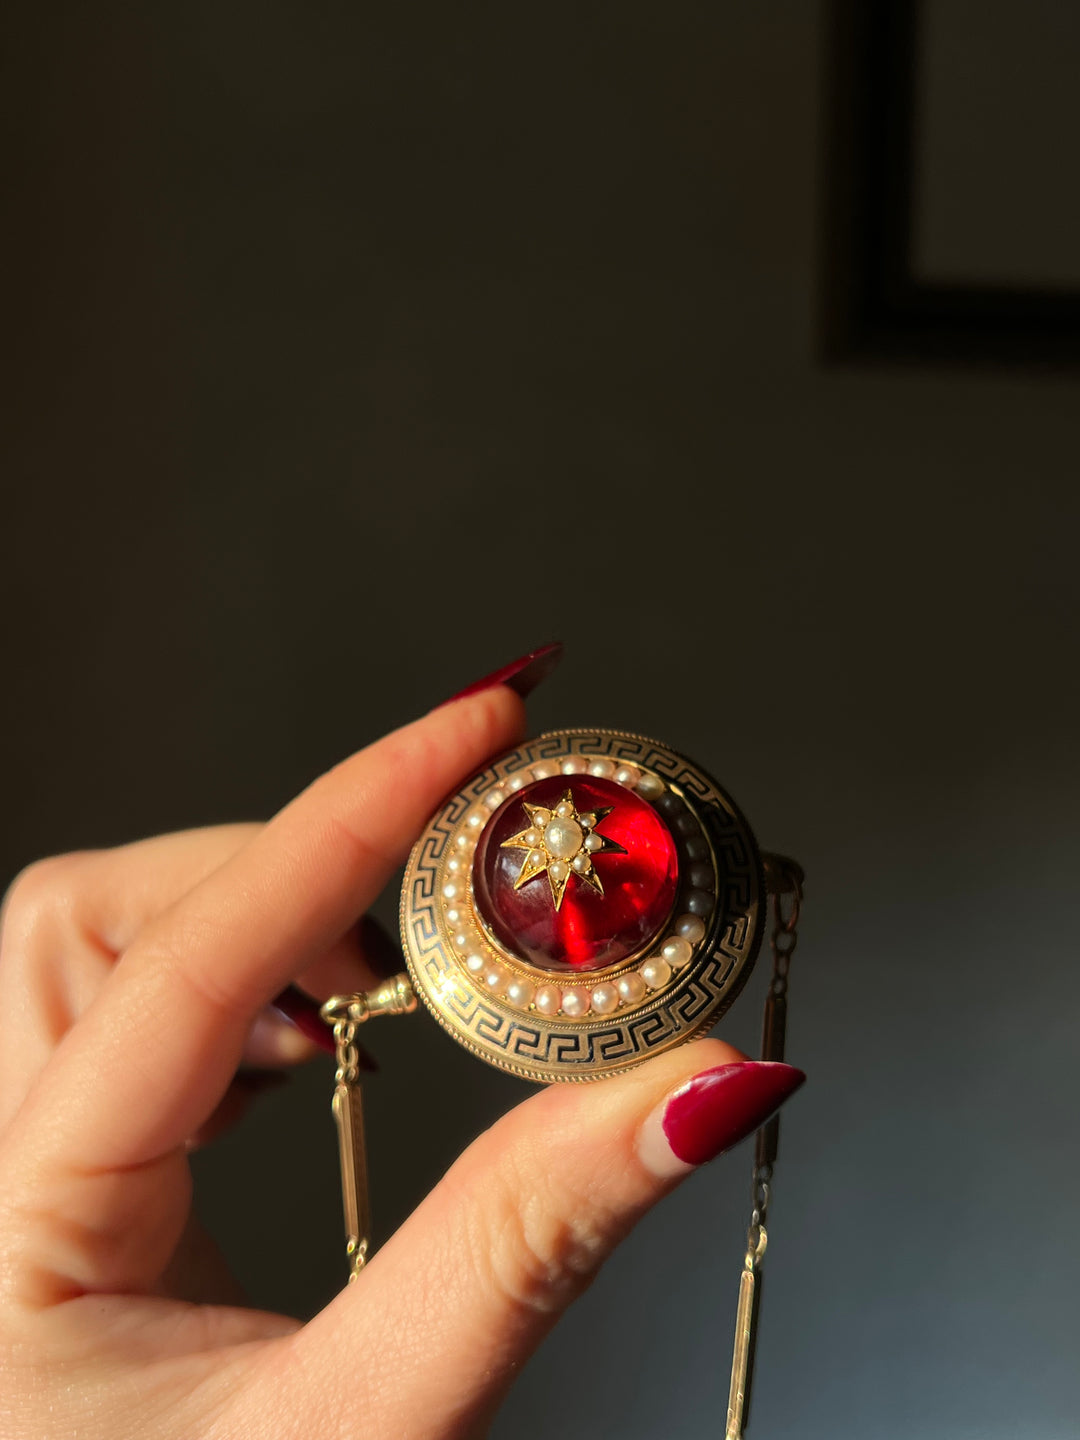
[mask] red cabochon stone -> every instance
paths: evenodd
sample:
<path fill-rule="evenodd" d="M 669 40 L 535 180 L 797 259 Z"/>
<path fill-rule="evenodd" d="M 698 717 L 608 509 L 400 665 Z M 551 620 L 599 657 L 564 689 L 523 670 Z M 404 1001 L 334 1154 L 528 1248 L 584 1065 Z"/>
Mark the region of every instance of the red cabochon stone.
<path fill-rule="evenodd" d="M 497 810 L 481 835 L 474 861 L 474 897 L 479 914 L 503 949 L 538 967 L 558 971 L 589 971 L 616 964 L 639 950 L 661 932 L 673 908 L 678 880 L 678 858 L 672 835 L 656 809 L 617 782 L 596 777 L 571 775 L 541 780 L 523 788 Z M 613 806 L 612 813 L 596 825 L 597 833 L 619 843 L 626 852 L 595 855 L 594 867 L 605 888 L 603 895 L 574 875 L 569 879 L 560 909 L 556 912 L 546 872 L 514 890 L 527 852 L 518 848 L 502 849 L 502 842 L 528 827 L 529 819 L 522 802 L 553 809 L 569 788 L 579 814 Z"/>

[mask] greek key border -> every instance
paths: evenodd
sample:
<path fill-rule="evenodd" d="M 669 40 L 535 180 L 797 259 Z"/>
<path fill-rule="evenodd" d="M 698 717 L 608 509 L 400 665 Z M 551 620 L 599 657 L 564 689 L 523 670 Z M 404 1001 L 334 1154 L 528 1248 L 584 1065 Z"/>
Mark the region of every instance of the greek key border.
<path fill-rule="evenodd" d="M 762 872 L 758 849 L 748 825 L 730 798 L 700 768 L 656 741 L 624 733 L 590 730 L 552 732 L 513 749 L 475 776 L 435 815 L 411 852 L 402 892 L 401 923 L 403 946 L 416 988 L 439 1023 L 470 1050 L 500 1067 L 534 1079 L 587 1079 L 620 1070 L 690 1039 L 712 1024 L 734 999 L 754 962 L 761 937 Z M 438 870 L 450 839 L 467 810 L 494 785 L 544 760 L 558 760 L 574 754 L 631 762 L 660 776 L 687 799 L 707 833 L 717 861 L 717 902 L 708 934 L 698 956 L 664 993 L 623 1014 L 573 1020 L 527 1015 L 472 987 L 440 933 Z"/>

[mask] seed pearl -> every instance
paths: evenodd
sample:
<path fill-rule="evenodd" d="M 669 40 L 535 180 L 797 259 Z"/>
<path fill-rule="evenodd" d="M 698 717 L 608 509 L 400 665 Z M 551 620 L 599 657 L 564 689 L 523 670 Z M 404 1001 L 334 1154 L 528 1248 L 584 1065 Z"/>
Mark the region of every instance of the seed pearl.
<path fill-rule="evenodd" d="M 573 806 L 568 802 L 563 801 L 557 806 L 555 812 L 556 816 L 564 818 L 572 816 L 573 812 Z"/>
<path fill-rule="evenodd" d="M 535 986 L 528 980 L 521 978 L 514 978 L 507 988 L 507 997 L 514 1004 L 523 1008 L 528 1008 L 532 1001 L 535 993 Z"/>
<path fill-rule="evenodd" d="M 575 856 L 571 862 L 573 870 L 580 874 L 586 874 L 591 868 L 591 860 L 588 854 L 582 852 Z"/>
<path fill-rule="evenodd" d="M 633 1004 L 641 1000 L 646 993 L 646 983 L 638 972 L 628 972 L 619 978 L 615 985 L 624 1004 Z"/>
<path fill-rule="evenodd" d="M 455 929 L 461 926 L 464 922 L 466 918 L 466 912 L 455 906 L 453 906 L 447 909 L 446 916 L 447 922 L 450 927 Z"/>
<path fill-rule="evenodd" d="M 554 881 L 558 884 L 564 882 L 568 877 L 571 869 L 565 860 L 555 860 L 550 863 L 548 867 L 548 871 Z"/>
<path fill-rule="evenodd" d="M 478 974 L 485 969 L 488 963 L 488 957 L 479 953 L 474 952 L 467 955 L 464 962 L 466 967 L 471 973 Z"/>
<path fill-rule="evenodd" d="M 523 838 L 526 845 L 533 848 L 539 847 L 542 840 L 542 835 L 539 829 L 534 828 L 530 828 L 525 834 Z"/>
<path fill-rule="evenodd" d="M 458 850 L 464 852 L 468 852 L 472 847 L 474 842 L 472 837 L 466 832 L 462 832 L 456 838 L 455 845 Z"/>
<path fill-rule="evenodd" d="M 545 858 L 544 853 L 539 849 L 532 849 L 527 856 L 527 862 L 530 868 L 543 865 Z"/>
<path fill-rule="evenodd" d="M 702 916 L 710 914 L 713 908 L 714 900 L 712 895 L 702 890 L 692 890 L 688 895 L 685 902 L 688 911 L 696 915 Z"/>
<path fill-rule="evenodd" d="M 466 820 L 466 825 L 474 834 L 479 832 L 487 822 L 488 814 L 481 808 L 475 808 L 468 813 Z"/>
<path fill-rule="evenodd" d="M 457 883 L 450 881 L 443 885 L 442 894 L 444 899 L 451 902 L 459 898 L 461 894 L 461 888 Z"/>
<path fill-rule="evenodd" d="M 618 1004 L 619 998 L 618 992 L 613 984 L 605 983 L 598 986 L 592 991 L 591 1000 L 591 1006 L 593 1011 L 598 1014 L 608 1014 L 615 1010 Z"/>
<path fill-rule="evenodd" d="M 706 931 L 705 924 L 699 916 L 687 914 L 680 917 L 677 921 L 674 928 L 677 935 L 683 937 L 692 944 L 697 944 L 704 938 Z"/>
<path fill-rule="evenodd" d="M 558 773 L 557 767 L 549 763 L 545 762 L 540 764 L 535 765 L 532 770 L 533 777 L 537 780 L 550 778 Z"/>
<path fill-rule="evenodd" d="M 544 985 L 537 990 L 534 1003 L 537 1011 L 545 1015 L 555 1015 L 561 1006 L 562 995 L 559 987 L 552 985 Z"/>
<path fill-rule="evenodd" d="M 671 968 L 665 959 L 654 957 L 645 962 L 640 966 L 639 973 L 650 990 L 657 990 L 667 983 L 671 976 Z"/>
<path fill-rule="evenodd" d="M 569 859 L 581 848 L 584 836 L 581 828 L 572 818 L 558 818 L 552 820 L 544 830 L 544 845 L 549 854 L 559 859 Z"/>
<path fill-rule="evenodd" d="M 590 997 L 587 991 L 580 989 L 569 989 L 562 992 L 562 1008 L 565 1015 L 574 1018 L 586 1014 L 590 1007 Z"/>
<path fill-rule="evenodd" d="M 474 931 L 463 929 L 453 934 L 453 943 L 456 949 L 460 951 L 467 951 L 475 948 L 478 942 L 479 938 L 478 934 Z"/>
<path fill-rule="evenodd" d="M 545 828 L 552 818 L 550 810 L 543 808 L 538 808 L 533 811 L 532 816 L 532 821 L 533 825 L 541 829 Z"/>
<path fill-rule="evenodd" d="M 647 800 L 651 802 L 658 798 L 664 791 L 664 783 L 656 776 L 649 773 L 643 773 L 637 785 L 637 793 Z"/>
<path fill-rule="evenodd" d="M 688 963 L 693 955 L 692 947 L 689 941 L 681 937 L 674 937 L 666 942 L 661 948 L 660 955 L 672 968 L 676 969 Z"/>
<path fill-rule="evenodd" d="M 506 782 L 507 791 L 515 792 L 521 789 L 527 782 L 527 776 L 523 774 L 517 774 L 509 777 Z"/>
<path fill-rule="evenodd" d="M 585 849 L 590 852 L 595 853 L 600 850 L 603 844 L 602 838 L 594 833 L 590 833 L 585 837 L 584 842 Z"/>
<path fill-rule="evenodd" d="M 584 773 L 586 769 L 586 761 L 580 756 L 572 756 L 562 760 L 561 769 L 563 774 L 577 774 Z"/>
<path fill-rule="evenodd" d="M 468 860 L 462 855 L 452 855 L 447 862 L 447 871 L 450 876 L 455 877 L 460 877 L 468 870 Z"/>
<path fill-rule="evenodd" d="M 484 973 L 484 982 L 492 992 L 498 994 L 502 992 L 506 985 L 508 977 L 506 969 L 502 965 L 495 963 L 488 966 Z"/>
<path fill-rule="evenodd" d="M 691 885 L 704 890 L 711 890 L 714 885 L 714 873 L 711 865 L 697 864 L 690 867 L 688 879 Z"/>
<path fill-rule="evenodd" d="M 505 797 L 504 792 L 500 789 L 493 789 L 485 794 L 483 798 L 484 805 L 490 810 L 495 810 L 502 804 Z"/>
<path fill-rule="evenodd" d="M 615 773 L 614 778 L 616 782 L 632 790 L 638 782 L 641 773 L 636 766 L 629 764 L 619 765 Z"/>
<path fill-rule="evenodd" d="M 583 828 L 590 829 L 597 824 L 597 817 L 595 813 L 591 812 L 587 812 L 578 816 L 578 820 Z"/>
<path fill-rule="evenodd" d="M 590 763 L 588 771 L 591 775 L 603 778 L 610 778 L 614 775 L 615 769 L 615 765 L 613 761 L 607 758 L 600 758 Z"/>

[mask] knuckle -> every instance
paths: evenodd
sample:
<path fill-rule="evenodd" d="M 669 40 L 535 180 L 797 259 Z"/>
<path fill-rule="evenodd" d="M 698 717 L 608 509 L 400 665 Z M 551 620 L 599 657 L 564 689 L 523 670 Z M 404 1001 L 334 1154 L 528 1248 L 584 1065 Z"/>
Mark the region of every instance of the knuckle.
<path fill-rule="evenodd" d="M 553 1314 L 565 1308 L 588 1287 L 610 1250 L 617 1228 L 616 1218 L 595 1198 L 577 1191 L 549 1175 L 538 1175 L 536 1166 L 512 1151 L 504 1153 L 485 1178 L 483 1206 L 469 1207 L 471 1230 L 469 1240 L 474 1268 L 501 1299 L 515 1308 Z"/>
<path fill-rule="evenodd" d="M 0 934 L 4 948 L 32 946 L 44 934 L 53 934 L 57 925 L 69 917 L 76 892 L 75 878 L 80 866 L 80 855 L 65 854 L 33 862 L 18 874 L 5 894 L 0 912 Z"/>

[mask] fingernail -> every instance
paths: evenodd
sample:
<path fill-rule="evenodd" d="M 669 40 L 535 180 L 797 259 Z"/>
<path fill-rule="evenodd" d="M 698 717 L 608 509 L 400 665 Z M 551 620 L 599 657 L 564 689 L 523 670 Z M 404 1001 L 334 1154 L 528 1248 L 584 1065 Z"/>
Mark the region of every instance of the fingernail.
<path fill-rule="evenodd" d="M 659 1176 L 677 1176 L 689 1166 L 698 1166 L 718 1156 L 756 1130 L 805 1080 L 805 1073 L 791 1066 L 777 1062 L 745 1061 L 719 1066 L 699 1073 L 672 1094 L 656 1109 L 643 1126 L 639 1151 L 644 1162 Z"/>
<path fill-rule="evenodd" d="M 448 703 L 499 685 L 507 685 L 523 699 L 555 669 L 562 657 L 563 647 L 562 642 L 551 642 L 519 658 L 471 684 L 451 697 Z"/>
<path fill-rule="evenodd" d="M 328 1054 L 335 1055 L 335 1047 L 332 1030 L 321 1018 L 319 1003 L 291 984 L 276 996 L 270 1004 L 304 1035 Z M 379 1067 L 373 1058 L 359 1042 L 354 1042 L 358 1055 L 358 1062 L 361 1069 L 370 1073 L 376 1073 Z"/>
<path fill-rule="evenodd" d="M 371 915 L 364 915 L 358 923 L 357 930 L 358 939 L 365 958 L 375 975 L 382 979 L 388 979 L 406 969 L 402 951 L 379 922 Z"/>
<path fill-rule="evenodd" d="M 249 1032 L 244 1049 L 244 1064 L 251 1069 L 261 1069 L 273 1066 L 298 1064 L 313 1057 L 316 1043 L 296 1025 L 275 1009 L 269 1008 L 258 1015 Z"/>

